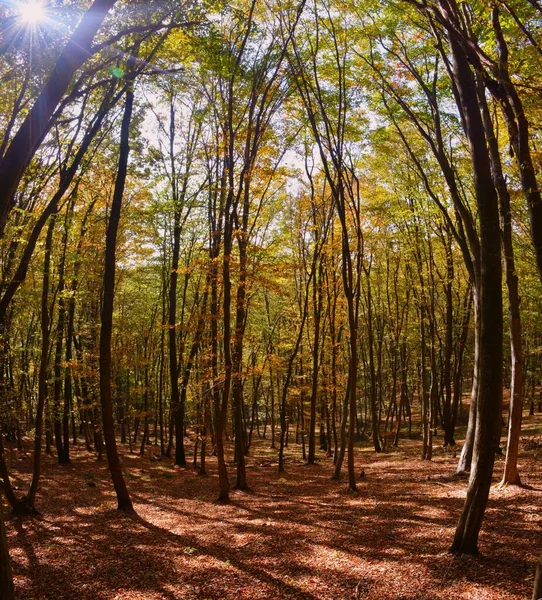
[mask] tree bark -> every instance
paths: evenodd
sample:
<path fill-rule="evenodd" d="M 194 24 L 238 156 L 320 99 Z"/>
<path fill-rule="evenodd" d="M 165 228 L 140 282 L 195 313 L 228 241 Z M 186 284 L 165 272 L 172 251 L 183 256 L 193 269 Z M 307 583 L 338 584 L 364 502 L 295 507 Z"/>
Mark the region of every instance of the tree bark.
<path fill-rule="evenodd" d="M 536 567 L 533 593 L 532 600 L 542 600 L 542 557 L 538 559 Z"/>
<path fill-rule="evenodd" d="M 15 600 L 13 581 L 6 532 L 4 520 L 2 501 L 0 497 L 0 600 Z"/>
<path fill-rule="evenodd" d="M 480 263 L 480 313 L 479 386 L 475 435 L 470 479 L 463 511 L 458 523 L 451 550 L 462 553 L 474 554 L 478 552 L 478 539 L 488 499 L 501 423 L 502 387 L 502 337 L 503 333 L 499 212 L 497 195 L 492 178 L 489 158 L 481 115 L 477 103 L 475 82 L 466 54 L 454 37 L 448 36 L 453 59 L 453 72 L 465 121 L 465 132 L 469 140 L 479 221 L 481 258 Z M 438 0 L 444 5 L 444 0 Z"/>
<path fill-rule="evenodd" d="M 520 311 L 520 300 L 512 237 L 512 228 L 510 196 L 503 172 L 498 145 L 485 95 L 485 91 L 480 81 L 478 81 L 478 97 L 489 149 L 492 176 L 499 200 L 499 205 L 501 224 L 501 239 L 508 296 L 509 331 L 511 356 L 511 370 L 509 420 L 505 464 L 502 485 L 522 485 L 517 466 L 519 451 L 523 402 L 522 398 L 523 382 L 523 362 L 522 333 Z"/>
<path fill-rule="evenodd" d="M 113 197 L 106 235 L 105 261 L 103 283 L 103 297 L 101 315 L 101 324 L 99 348 L 99 363 L 100 397 L 102 412 L 103 433 L 110 472 L 117 497 L 118 509 L 130 513 L 134 511 L 131 499 L 125 482 L 117 449 L 115 433 L 115 426 L 113 414 L 111 382 L 111 348 L 115 286 L 116 252 L 117 236 L 128 166 L 129 150 L 129 131 L 133 109 L 134 95 L 133 89 L 130 87 L 127 92 L 120 137 L 120 151 L 117 172 Z"/>

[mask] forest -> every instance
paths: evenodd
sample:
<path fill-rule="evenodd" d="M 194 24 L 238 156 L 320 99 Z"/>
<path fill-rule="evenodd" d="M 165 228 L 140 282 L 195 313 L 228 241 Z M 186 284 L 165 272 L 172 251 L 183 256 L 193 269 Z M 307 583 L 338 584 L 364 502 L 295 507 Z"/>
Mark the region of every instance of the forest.
<path fill-rule="evenodd" d="M 542 599 L 542 187 L 542 1 L 528 0 L 0 0 L 0 600 L 300 599 L 463 600 Z"/>

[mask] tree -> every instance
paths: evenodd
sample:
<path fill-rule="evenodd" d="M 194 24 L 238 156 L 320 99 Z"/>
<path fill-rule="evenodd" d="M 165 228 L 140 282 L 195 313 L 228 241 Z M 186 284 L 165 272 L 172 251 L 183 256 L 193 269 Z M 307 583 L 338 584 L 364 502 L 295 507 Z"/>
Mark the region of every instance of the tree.
<path fill-rule="evenodd" d="M 134 100 L 134 91 L 130 86 L 127 91 L 120 135 L 119 156 L 115 184 L 106 235 L 105 258 L 103 281 L 103 296 L 101 314 L 101 320 L 99 351 L 100 395 L 102 414 L 103 431 L 110 473 L 114 484 L 119 510 L 130 513 L 134 511 L 131 499 L 123 476 L 116 443 L 111 390 L 111 347 L 113 307 L 115 287 L 116 244 L 122 204 L 128 168 L 130 127 Z M 129 67 L 133 68 L 135 59 L 130 58 Z"/>
<path fill-rule="evenodd" d="M 3 506 L 0 500 L 0 596 L 1 600 L 12 600 L 15 598 L 14 594 L 12 573 L 6 535 L 3 512 Z"/>
<path fill-rule="evenodd" d="M 83 64 L 91 53 L 92 42 L 109 11 L 116 4 L 115 0 L 95 0 L 83 17 L 59 57 L 46 83 L 20 128 L 14 136 L 0 162 L 0 231 L 4 230 L 7 218 L 13 207 L 13 199 L 24 172 L 38 148 L 54 123 L 51 119 L 57 106 L 68 87 L 75 73 Z"/>

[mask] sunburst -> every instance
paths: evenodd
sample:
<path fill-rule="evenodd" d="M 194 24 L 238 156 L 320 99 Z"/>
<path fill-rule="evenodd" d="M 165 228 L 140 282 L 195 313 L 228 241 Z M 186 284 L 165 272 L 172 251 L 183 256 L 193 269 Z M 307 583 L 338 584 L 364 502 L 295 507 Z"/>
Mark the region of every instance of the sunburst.
<path fill-rule="evenodd" d="M 18 7 L 18 17 L 20 22 L 29 26 L 36 26 L 45 21 L 47 17 L 44 3 L 39 1 L 31 1 L 22 3 Z"/>

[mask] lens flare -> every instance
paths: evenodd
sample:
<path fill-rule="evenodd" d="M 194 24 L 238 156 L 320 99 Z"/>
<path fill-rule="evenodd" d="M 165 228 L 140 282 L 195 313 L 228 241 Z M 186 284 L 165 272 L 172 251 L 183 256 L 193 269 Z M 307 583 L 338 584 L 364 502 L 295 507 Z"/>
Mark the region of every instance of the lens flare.
<path fill-rule="evenodd" d="M 19 6 L 18 11 L 19 15 L 19 19 L 25 24 L 30 25 L 36 25 L 45 20 L 46 16 L 44 4 L 41 2 L 25 2 Z"/>

